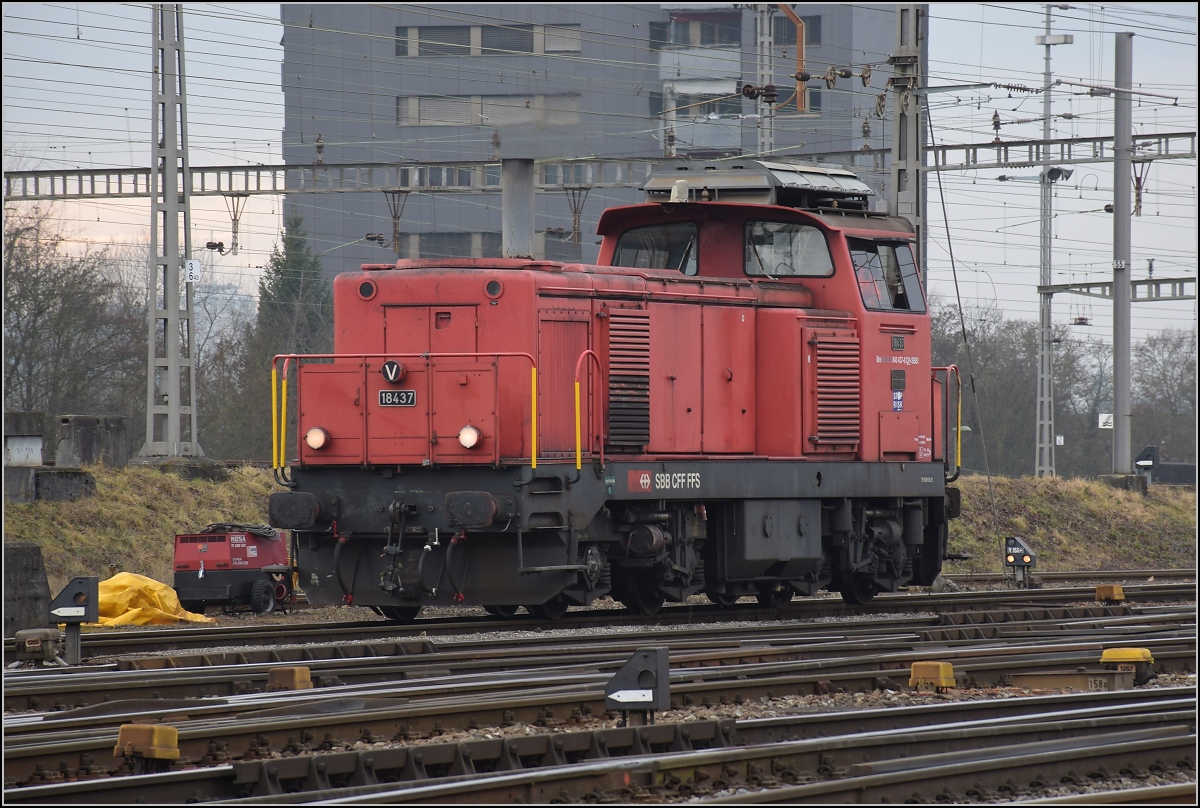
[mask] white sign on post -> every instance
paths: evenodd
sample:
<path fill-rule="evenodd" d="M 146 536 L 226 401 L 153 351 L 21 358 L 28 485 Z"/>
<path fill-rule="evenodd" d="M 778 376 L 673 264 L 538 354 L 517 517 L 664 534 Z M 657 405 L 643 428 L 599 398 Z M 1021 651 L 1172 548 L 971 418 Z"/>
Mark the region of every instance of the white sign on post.
<path fill-rule="evenodd" d="M 201 278 L 201 261 L 193 259 L 185 259 L 186 279 L 186 283 L 192 283 L 199 282 Z"/>
<path fill-rule="evenodd" d="M 1101 413 L 1099 416 L 1099 423 L 1098 428 L 1103 429 L 1114 429 L 1114 416 L 1110 413 Z"/>

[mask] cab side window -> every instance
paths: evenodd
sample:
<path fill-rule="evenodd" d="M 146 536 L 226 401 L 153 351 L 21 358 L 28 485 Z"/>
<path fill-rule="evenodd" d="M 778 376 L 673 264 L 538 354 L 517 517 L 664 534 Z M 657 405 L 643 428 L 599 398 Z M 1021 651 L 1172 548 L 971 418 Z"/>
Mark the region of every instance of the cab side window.
<path fill-rule="evenodd" d="M 635 228 L 625 231 L 620 237 L 614 252 L 613 266 L 650 269 L 667 269 L 679 271 L 686 275 L 696 275 L 698 271 L 698 226 L 693 221 Z"/>
<path fill-rule="evenodd" d="M 858 286 L 865 306 L 870 310 L 922 312 L 926 310 L 924 295 L 910 245 L 906 243 L 881 243 L 852 239 L 848 239 L 849 246 Z"/>

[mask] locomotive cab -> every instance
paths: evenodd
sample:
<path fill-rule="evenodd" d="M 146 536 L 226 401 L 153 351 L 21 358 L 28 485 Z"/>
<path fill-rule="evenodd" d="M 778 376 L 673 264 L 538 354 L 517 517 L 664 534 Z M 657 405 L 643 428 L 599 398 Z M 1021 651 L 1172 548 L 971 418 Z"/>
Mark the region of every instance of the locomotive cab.
<path fill-rule="evenodd" d="M 545 618 L 610 595 L 643 615 L 701 592 L 725 606 L 748 594 L 771 606 L 828 588 L 857 603 L 909 584 L 931 584 L 942 568 L 949 519 L 957 515 L 956 466 L 949 439 L 956 370 L 931 367 L 929 318 L 907 221 L 869 211 L 870 189 L 850 172 L 780 162 L 670 163 L 647 180 L 647 203 L 610 209 L 600 219 L 601 246 L 597 266 L 499 259 L 438 259 L 366 267 L 335 279 L 335 354 L 277 358 L 276 369 L 295 374 L 298 436 L 295 463 L 285 463 L 287 412 L 276 410 L 277 474 L 289 490 L 271 497 L 271 524 L 296 531 L 301 585 L 313 603 L 358 603 L 401 620 L 424 605 L 477 604 L 504 615 L 521 606 Z"/>

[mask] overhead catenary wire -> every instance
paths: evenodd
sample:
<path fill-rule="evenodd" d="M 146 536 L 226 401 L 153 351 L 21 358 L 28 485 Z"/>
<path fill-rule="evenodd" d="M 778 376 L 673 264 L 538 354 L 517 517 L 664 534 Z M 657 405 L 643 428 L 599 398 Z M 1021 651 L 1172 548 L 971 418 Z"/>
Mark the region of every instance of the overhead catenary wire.
<path fill-rule="evenodd" d="M 282 54 L 276 36 L 273 41 L 269 38 L 249 36 L 245 28 L 256 29 L 261 23 L 263 30 L 269 31 L 282 29 L 287 36 L 299 26 L 281 25 L 277 19 L 266 14 L 259 16 L 252 14 L 242 13 L 234 8 L 219 6 L 198 6 L 188 8 L 188 12 L 197 18 L 197 23 L 190 27 L 190 36 L 194 46 L 190 48 L 190 60 L 210 62 L 215 66 L 221 63 L 220 43 L 225 34 L 214 34 L 227 19 L 238 19 L 242 29 L 234 34 L 236 43 L 243 44 L 258 43 L 258 47 L 245 53 L 251 58 L 246 60 L 241 64 L 260 65 L 271 65 L 271 53 Z M 128 97 L 128 104 L 120 104 L 121 110 L 105 122 L 102 117 L 97 119 L 97 127 L 108 127 L 109 132 L 95 131 L 106 139 L 98 149 L 88 149 L 88 145 L 97 145 L 85 139 L 72 140 L 72 148 L 68 150 L 63 166 L 71 166 L 81 159 L 86 165 L 86 156 L 82 155 L 77 149 L 89 150 L 93 152 L 92 157 L 99 165 L 104 163 L 104 154 L 121 155 L 130 147 L 130 134 L 124 114 L 124 106 L 130 106 L 131 110 L 137 107 L 138 95 L 143 94 L 143 79 L 147 83 L 149 79 L 143 70 L 144 77 L 132 75 L 126 79 L 130 86 L 127 92 L 121 90 L 120 95 Z M 989 103 L 1002 101 L 993 91 L 988 94 L 973 96 L 968 100 L 953 104 L 942 104 L 942 98 L 936 98 L 938 113 L 938 128 L 943 134 L 949 132 L 950 125 L 963 133 L 964 139 L 971 140 L 989 138 L 991 133 L 977 114 L 966 114 L 967 107 L 973 110 L 981 102 L 985 108 Z M 969 76 L 973 79 L 980 72 L 987 72 L 1007 83 L 1031 83 L 1037 76 L 1036 70 L 1021 70 L 1020 65 L 1014 65 L 1011 60 L 997 65 L 994 59 L 990 65 L 987 59 L 978 59 L 970 62 L 960 60 L 946 61 L 938 61 L 931 73 L 946 77 L 948 83 L 953 83 L 954 78 Z M 99 6 L 93 7 L 108 15 L 103 17 L 96 13 L 91 13 L 86 5 L 83 9 L 83 25 L 85 38 L 89 33 L 89 23 L 103 22 L 103 20 L 120 20 L 116 25 L 108 24 L 108 28 L 119 30 L 119 26 L 129 23 L 126 27 L 136 30 L 143 24 L 143 9 L 136 7 L 123 8 L 108 6 Z M 255 84 L 246 84 L 245 91 L 223 92 L 226 97 L 248 98 L 251 103 L 263 107 L 263 101 L 276 104 L 272 109 L 282 110 L 282 100 L 274 101 L 278 96 L 278 73 Z M 206 107 L 211 107 L 213 113 L 220 113 L 222 90 L 216 88 L 228 88 L 235 85 L 224 82 L 219 78 L 212 80 L 210 91 L 198 85 L 200 78 L 193 78 L 190 83 L 197 87 L 193 94 L 203 94 L 212 98 Z M 196 122 L 193 121 L 191 136 L 193 143 L 208 150 L 208 154 L 233 155 L 233 146 L 227 143 L 222 145 L 219 137 L 209 140 L 197 139 L 204 136 L 202 132 L 198 132 Z M 1117 30 L 1117 25 L 1124 29 L 1125 24 L 1115 22 L 1114 13 L 1110 13 L 1088 29 L 1087 12 L 1078 12 L 1078 21 L 1080 30 L 1089 32 Z M 470 17 L 472 10 L 459 8 L 467 14 L 453 19 L 451 13 L 443 7 L 433 7 L 405 6 L 411 10 L 424 10 L 443 15 L 443 23 L 437 24 L 460 22 L 467 24 L 478 24 L 482 20 Z M 989 240 L 986 236 L 985 227 L 979 227 L 976 233 L 961 231 L 956 232 L 964 247 L 973 245 L 971 249 L 989 250 Z M 1187 217 L 1194 206 L 1194 194 L 1181 200 L 1183 207 L 1175 207 L 1175 224 L 1181 226 L 1167 232 L 1183 233 L 1187 231 Z M 391 72 L 401 67 L 401 61 L 391 56 L 374 56 L 366 61 L 375 68 Z M 469 132 L 461 141 L 470 148 L 485 152 L 488 148 L 487 137 L 481 137 L 481 133 Z M 1112 119 L 1100 104 L 1090 104 L 1098 110 L 1089 109 L 1081 110 L 1100 125 Z M 264 125 L 260 133 L 264 134 L 263 140 L 273 140 L 272 149 L 282 149 L 280 132 Z M 1194 109 L 1194 88 L 1190 98 L 1185 98 L 1181 102 L 1189 104 L 1190 110 L 1170 110 L 1164 107 L 1158 107 L 1166 112 L 1176 116 L 1176 120 L 1185 120 L 1181 115 L 1191 114 Z M 838 121 L 840 125 L 852 126 L 855 120 L 852 109 L 849 114 L 841 115 L 825 112 L 824 119 Z M 269 226 L 262 228 L 253 227 L 253 216 L 260 216 L 252 211 L 247 216 L 247 224 L 244 229 L 248 234 L 261 232 L 270 233 L 276 228 Z M 53 95 L 53 85 L 39 78 L 27 79 L 21 83 L 31 86 L 38 86 Z M 972 210 L 986 211 L 986 197 L 979 197 L 971 209 L 955 203 L 955 212 Z M 605 86 L 604 91 L 629 93 L 633 88 L 630 84 L 614 83 L 610 86 Z M 1025 30 L 1033 34 L 1039 29 L 1036 18 L 1031 17 L 1029 25 L 1013 25 L 1011 30 Z M 239 145 L 238 155 L 250 162 L 253 157 L 253 144 L 246 146 Z M 56 138 L 60 129 L 38 126 L 36 131 L 44 133 L 41 137 Z M 1021 243 L 1028 244 L 1026 239 L 1009 239 L 1009 256 L 1015 255 Z M 372 34 L 378 41 L 389 42 L 394 38 L 389 29 Z M 943 180 L 948 192 L 954 186 L 960 189 L 954 193 L 962 193 L 962 184 L 956 185 L 954 179 L 947 176 Z M 1138 19 L 1138 7 L 1121 8 L 1120 13 Z M 1093 260 L 1103 265 L 1103 250 L 1098 249 L 1099 245 L 1093 245 L 1098 248 L 1092 250 Z M 1165 85 L 1171 85 L 1170 80 L 1172 73 L 1156 77 L 1160 89 Z M 396 143 L 389 147 L 400 152 L 407 146 L 403 138 L 396 138 Z M 625 44 L 636 44 L 634 36 L 631 31 L 622 34 Z M 1140 245 L 1138 235 L 1135 234 L 1135 249 L 1155 247 L 1150 241 Z M 448 76 L 443 67 L 437 67 L 429 76 Z M 955 23 L 955 25 L 970 24 L 983 31 L 983 26 L 976 20 L 966 20 L 966 23 Z M 933 10 L 935 19 L 941 16 L 953 16 L 953 14 L 942 14 L 942 8 L 936 6 Z M 845 59 L 846 64 L 856 64 L 860 60 L 853 54 L 835 54 L 840 55 L 854 56 L 854 59 Z M 63 37 L 61 43 L 64 48 L 75 48 L 74 44 Z M 356 37 L 365 42 L 360 36 L 361 32 L 343 31 L 344 35 Z M 327 50 L 313 49 L 312 55 L 331 55 Z M 133 117 L 134 122 L 141 120 L 148 122 L 148 116 L 141 114 Z M 1000 16 L 1001 8 L 997 8 L 996 14 L 989 13 L 990 22 Z M 65 24 L 63 30 L 74 34 L 74 24 Z M 6 13 L 6 25 L 9 29 L 18 27 L 7 23 L 14 13 Z M 941 270 L 936 266 L 931 268 L 931 277 L 936 277 Z M 1070 246 L 1074 249 L 1079 246 L 1081 239 L 1075 238 Z M 25 154 L 37 155 L 36 144 L 33 149 L 25 150 Z M 97 47 L 84 48 L 88 53 L 97 53 Z M 220 218 L 212 217 L 211 222 L 220 227 Z M 1172 85 L 1172 89 L 1187 87 L 1185 83 Z M 1165 18 L 1146 16 L 1146 20 L 1161 20 Z M 565 210 L 564 215 L 555 221 L 566 223 Z M 91 61 L 65 58 L 61 61 Z M 403 62 L 404 68 L 408 68 L 414 62 Z M 455 142 L 456 136 L 450 136 L 446 142 Z M 1164 217 L 1171 213 L 1170 209 L 1163 209 Z M 1183 16 L 1182 22 L 1189 22 L 1193 19 Z M 12 7 L 20 17 L 20 7 Z M 253 76 L 241 76 L 240 79 L 253 79 Z M 1013 19 L 1001 19 L 1001 22 L 1013 22 Z M 261 153 L 264 147 L 260 143 L 257 148 Z M 6 90 L 11 77 L 6 76 Z M 839 95 L 849 90 L 839 88 Z M 610 37 L 607 41 L 616 42 L 617 38 Z M 1081 113 L 1080 109 L 1072 107 L 1075 113 Z M 1147 89 L 1157 85 L 1146 83 Z M 594 204 L 599 205 L 602 200 L 596 199 Z M 521 20 L 507 20 L 515 24 Z M 796 126 L 803 126 L 803 121 L 799 121 Z M 479 17 L 483 17 L 486 12 L 480 12 Z M 109 41 L 114 37 L 103 36 Z M 193 76 L 197 76 L 197 71 L 192 70 Z M 593 205 L 593 199 L 589 199 L 589 205 Z M 303 206 L 301 210 L 313 210 Z M 862 95 L 865 101 L 869 94 Z M 463 200 L 464 204 L 471 204 L 467 200 Z M 239 142 L 245 142 L 242 138 L 238 137 Z M 193 110 L 200 109 L 193 104 Z M 1171 20 L 1174 25 L 1179 20 Z M 597 43 L 601 40 L 589 40 Z M 6 45 L 6 52 L 11 49 Z M 447 65 L 453 60 L 446 60 Z M 248 26 L 244 23 L 255 23 Z M 1160 195 L 1157 199 L 1164 200 Z M 98 93 L 93 96 L 101 97 Z M 828 47 L 828 43 L 821 47 Z M 646 41 L 640 40 L 643 45 Z M 1086 76 L 1079 78 L 1092 78 Z"/>

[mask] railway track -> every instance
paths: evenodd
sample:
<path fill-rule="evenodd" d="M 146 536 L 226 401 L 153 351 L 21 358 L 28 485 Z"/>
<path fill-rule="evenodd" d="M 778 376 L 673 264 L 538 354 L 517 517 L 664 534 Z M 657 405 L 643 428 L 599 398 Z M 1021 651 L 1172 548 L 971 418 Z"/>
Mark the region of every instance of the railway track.
<path fill-rule="evenodd" d="M 1172 688 L 1133 692 L 1074 694 L 759 719 L 611 728 L 509 739 L 368 749 L 235 763 L 172 773 L 52 784 L 5 791 L 5 804 L 181 802 L 252 799 L 259 803 L 343 803 L 664 802 L 700 797 L 715 803 L 952 801 L 959 795 L 985 801 L 1066 780 L 1087 782 L 1120 772 L 1195 775 L 1195 689 Z"/>
<path fill-rule="evenodd" d="M 664 608 L 657 616 L 645 618 L 621 609 L 572 610 L 563 618 L 548 625 L 524 614 L 507 620 L 485 615 L 420 618 L 408 625 L 380 619 L 340 623 L 303 624 L 261 621 L 253 625 L 208 627 L 199 624 L 176 628 L 102 630 L 83 633 L 81 647 L 84 664 L 109 661 L 119 655 L 165 653 L 228 646 L 274 646 L 302 644 L 321 641 L 342 643 L 375 642 L 383 638 L 418 639 L 423 635 L 442 637 L 458 634 L 520 630 L 538 627 L 571 630 L 594 630 L 616 625 L 640 627 L 678 626 L 736 620 L 743 621 L 831 618 L 873 614 L 930 613 L 985 611 L 1002 605 L 1022 604 L 1032 607 L 1095 601 L 1094 587 L 1063 587 L 1051 589 L 940 593 L 913 592 L 879 596 L 868 606 L 852 606 L 836 596 L 793 600 L 781 609 L 767 609 L 749 601 L 725 608 L 709 604 L 684 604 Z M 1195 600 L 1195 585 L 1186 583 L 1156 583 L 1125 586 L 1126 603 Z M 5 665 L 16 661 L 14 640 L 5 638 Z"/>
<path fill-rule="evenodd" d="M 937 644 L 943 648 L 993 642 L 1116 642 L 1131 634 L 1140 641 L 1174 639 L 1175 627 L 1195 625 L 1195 608 L 1157 609 L 1143 614 L 1124 606 L 1080 606 L 952 613 L 938 616 L 813 623 L 770 623 L 752 627 L 716 624 L 672 629 L 652 639 L 644 632 L 612 628 L 601 638 L 577 637 L 567 632 L 544 636 L 535 632 L 504 642 L 491 636 L 339 643 L 127 658 L 109 665 L 78 668 L 14 671 L 6 678 L 5 710 L 62 710 L 102 706 L 105 702 L 239 696 L 266 689 L 270 670 L 285 665 L 304 665 L 320 687 L 461 677 L 516 668 L 612 671 L 639 647 L 656 642 L 671 644 L 675 664 L 707 666 L 821 660 L 834 653 L 849 663 L 886 652 L 903 653 Z"/>
<path fill-rule="evenodd" d="M 1196 569 L 1148 569 L 1144 570 L 1038 572 L 1034 576 L 1045 585 L 1087 581 L 1127 583 L 1153 581 L 1163 582 L 1174 581 L 1195 581 L 1197 574 Z M 962 574 L 944 574 L 942 577 L 958 585 L 991 584 L 999 584 L 1011 581 L 1011 577 L 1003 573 L 964 573 Z"/>
<path fill-rule="evenodd" d="M 760 736 L 726 720 L 698 720 L 689 713 L 829 694 L 905 690 L 911 663 L 932 658 L 952 662 L 960 687 L 1002 688 L 1014 674 L 1095 666 L 1102 648 L 1131 645 L 1150 649 L 1160 670 L 1195 671 L 1195 606 L 1137 605 L 1194 599 L 1194 585 L 1157 583 L 1126 587 L 1126 605 L 1098 604 L 1092 588 L 905 594 L 878 598 L 868 611 L 897 614 L 882 619 L 831 599 L 798 600 L 780 610 L 683 606 L 649 619 L 610 609 L 571 612 L 549 632 L 530 618 L 426 618 L 409 627 L 383 621 L 102 632 L 84 635 L 84 655 L 94 663 L 76 668 L 6 671 L 5 688 L 5 719 L 5 802 L 75 802 L 83 792 L 94 802 L 211 800 L 256 795 L 277 802 L 276 790 L 301 791 L 380 785 L 354 797 L 355 801 L 621 800 L 738 799 L 713 785 L 721 777 L 682 758 L 664 769 L 662 754 L 722 750 Z M 655 644 L 670 646 L 672 711 L 654 726 L 617 728 L 604 710 L 604 684 L 635 649 Z M 171 772 L 133 777 L 114 749 L 120 725 L 132 722 L 176 726 L 181 760 Z M 730 787 L 750 787 L 758 802 L 776 799 L 763 786 L 816 789 L 779 800 L 840 800 L 821 772 L 784 778 L 776 761 L 721 759 Z M 1176 735 L 1129 738 L 1109 733 L 1099 748 L 1127 750 L 1136 769 L 1142 746 L 1176 756 Z M 310 669 L 315 689 L 266 693 L 273 668 L 298 665 Z M 478 747 L 439 741 L 490 727 L 499 735 Z M 885 780 L 899 773 L 855 771 L 867 786 L 886 796 Z M 1038 756 L 1036 741 L 1015 741 L 1004 754 Z M 525 784 L 512 779 L 534 764 L 551 767 Z M 800 738 L 780 729 L 762 743 L 791 742 Z M 607 779 L 622 771 L 638 773 L 615 790 Z M 595 779 L 582 778 L 580 762 L 596 768 Z M 1189 761 L 1182 757 L 1166 766 L 1174 773 Z M 475 797 L 468 783 L 489 779 Z M 927 750 L 942 742 L 926 734 Z M 1128 720 L 1112 731 L 1133 732 Z M 693 771 L 690 787 L 678 771 Z M 904 780 L 923 795 L 927 786 Z M 531 734 L 507 735 L 523 725 Z"/>
<path fill-rule="evenodd" d="M 5 770 L 14 783 L 119 770 L 123 762 L 113 752 L 119 725 L 131 722 L 177 726 L 180 754 L 193 763 L 272 756 L 297 750 L 335 749 L 366 742 L 427 740 L 453 730 L 524 723 L 558 730 L 593 723 L 604 713 L 604 684 L 635 648 L 656 643 L 643 633 L 623 636 L 618 631 L 601 637 L 522 637 L 506 640 L 446 640 L 417 653 L 310 661 L 317 689 L 282 693 L 261 693 L 278 661 L 157 670 L 73 669 L 6 677 L 5 697 L 10 707 L 85 694 L 107 694 L 116 700 L 79 709 L 9 716 L 5 722 Z M 912 618 L 846 623 L 695 627 L 658 636 L 657 643 L 671 646 L 671 696 L 679 708 L 742 703 L 787 696 L 904 688 L 912 663 L 931 658 L 951 662 L 964 685 L 1000 685 L 1014 674 L 1096 665 L 1103 647 L 1132 644 L 1149 649 L 1162 670 L 1192 670 L 1195 656 L 1195 607 L 1131 616 L 1127 607 L 1087 607 L 1070 609 L 977 614 L 971 621 L 997 629 L 988 637 L 947 636 Z M 209 699 L 193 698 L 206 689 Z"/>

